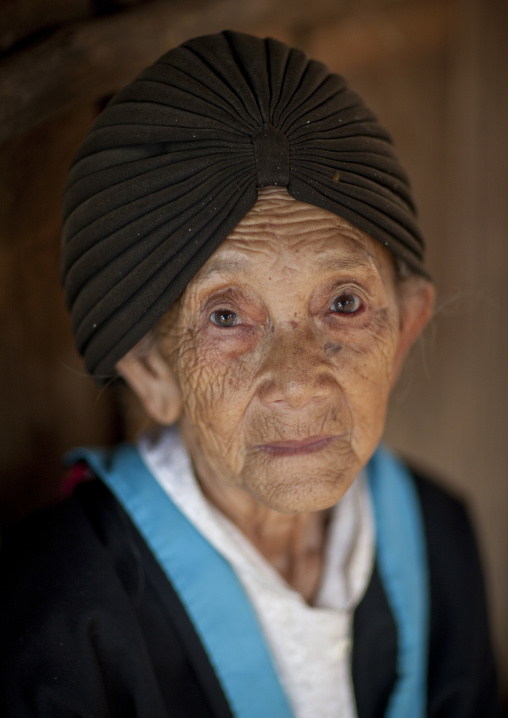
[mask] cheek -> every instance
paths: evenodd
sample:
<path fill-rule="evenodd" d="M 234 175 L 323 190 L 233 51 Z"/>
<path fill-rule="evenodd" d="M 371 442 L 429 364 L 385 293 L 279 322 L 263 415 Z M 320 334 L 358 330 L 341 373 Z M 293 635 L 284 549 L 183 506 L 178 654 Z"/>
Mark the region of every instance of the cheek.
<path fill-rule="evenodd" d="M 193 425 L 200 426 L 206 424 L 213 433 L 220 435 L 240 429 L 242 417 L 250 401 L 259 360 L 256 352 L 248 351 L 249 338 L 242 342 L 234 341 L 225 333 L 224 339 L 193 333 L 192 339 L 182 344 L 176 364 L 175 369 L 184 399 L 185 412 Z"/>
<path fill-rule="evenodd" d="M 340 365 L 341 382 L 353 421 L 353 442 L 360 453 L 370 452 L 377 444 L 383 431 L 398 339 L 398 317 L 381 310 L 376 317 L 368 334 L 364 336 L 361 342 L 343 345 L 342 350 L 336 360 Z"/>
<path fill-rule="evenodd" d="M 195 461 L 199 471 L 207 475 L 210 470 L 226 484 L 237 484 L 245 461 L 245 425 L 244 418 L 252 398 L 253 379 L 258 365 L 256 357 L 252 355 L 242 356 L 218 347 L 212 348 L 207 341 L 199 341 L 180 359 L 178 374 L 184 400 L 183 429 Z"/>

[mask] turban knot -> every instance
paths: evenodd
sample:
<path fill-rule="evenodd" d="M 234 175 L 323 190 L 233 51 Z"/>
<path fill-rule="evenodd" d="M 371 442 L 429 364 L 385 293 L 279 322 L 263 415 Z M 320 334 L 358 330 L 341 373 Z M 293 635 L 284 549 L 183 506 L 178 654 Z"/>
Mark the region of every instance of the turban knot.
<path fill-rule="evenodd" d="M 252 137 L 255 153 L 257 173 L 257 187 L 278 186 L 287 186 L 290 180 L 289 161 L 289 144 L 285 135 L 272 125 L 268 125 L 261 130 Z"/>

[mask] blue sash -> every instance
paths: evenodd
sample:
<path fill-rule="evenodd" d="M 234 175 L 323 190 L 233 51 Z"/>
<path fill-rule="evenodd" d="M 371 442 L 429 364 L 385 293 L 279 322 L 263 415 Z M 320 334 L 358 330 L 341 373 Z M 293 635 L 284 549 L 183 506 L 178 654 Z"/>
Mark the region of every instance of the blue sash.
<path fill-rule="evenodd" d="M 65 456 L 69 463 L 84 459 L 110 489 L 128 513 L 177 592 L 190 617 L 222 686 L 233 713 L 238 718 L 293 718 L 293 713 L 280 683 L 256 615 L 233 569 L 177 508 L 148 469 L 135 446 L 125 444 L 113 450 L 77 449 Z M 388 707 L 387 718 L 420 718 L 424 716 L 426 684 L 427 598 L 425 547 L 418 502 L 412 482 L 403 466 L 384 450 L 378 450 L 368 465 L 368 475 L 375 514 L 378 566 L 398 628 L 398 679 Z"/>
<path fill-rule="evenodd" d="M 429 587 L 425 535 L 416 489 L 407 469 L 384 448 L 378 448 L 368 465 L 369 486 L 375 515 L 377 560 L 380 574 L 398 629 L 397 681 L 387 707 L 386 718 L 423 718 L 426 714 L 428 633 L 429 629 Z"/>

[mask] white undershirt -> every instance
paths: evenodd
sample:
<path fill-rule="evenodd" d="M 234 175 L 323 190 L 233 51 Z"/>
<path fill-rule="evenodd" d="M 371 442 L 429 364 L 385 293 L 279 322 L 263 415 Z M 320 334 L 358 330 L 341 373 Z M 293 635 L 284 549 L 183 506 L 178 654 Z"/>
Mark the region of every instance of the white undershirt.
<path fill-rule="evenodd" d="M 328 533 L 321 584 L 314 606 L 309 606 L 300 594 L 293 590 L 236 526 L 209 503 L 202 493 L 194 476 L 188 453 L 177 429 L 171 427 L 156 435 L 145 436 L 137 443 L 142 458 L 159 483 L 186 517 L 233 567 L 252 603 L 272 654 L 275 666 L 296 718 L 353 718 L 357 716 L 350 667 L 353 612 L 365 592 L 373 569 L 374 553 L 374 529 L 372 509 L 364 475 L 360 473 L 347 493 L 334 508 Z"/>

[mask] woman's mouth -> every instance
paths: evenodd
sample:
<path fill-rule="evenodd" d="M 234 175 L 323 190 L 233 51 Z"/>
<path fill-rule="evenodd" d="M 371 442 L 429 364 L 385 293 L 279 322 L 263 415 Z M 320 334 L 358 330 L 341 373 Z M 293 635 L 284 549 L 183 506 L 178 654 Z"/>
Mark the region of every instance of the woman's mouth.
<path fill-rule="evenodd" d="M 287 456 L 302 455 L 318 451 L 328 446 L 337 436 L 315 436 L 297 440 L 289 440 L 272 442 L 255 446 L 257 449 L 276 456 Z"/>

